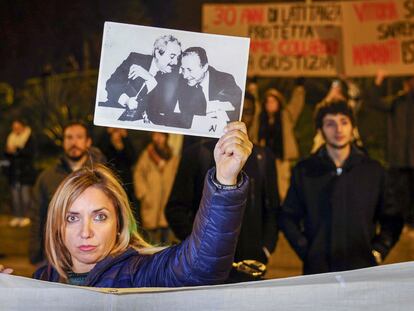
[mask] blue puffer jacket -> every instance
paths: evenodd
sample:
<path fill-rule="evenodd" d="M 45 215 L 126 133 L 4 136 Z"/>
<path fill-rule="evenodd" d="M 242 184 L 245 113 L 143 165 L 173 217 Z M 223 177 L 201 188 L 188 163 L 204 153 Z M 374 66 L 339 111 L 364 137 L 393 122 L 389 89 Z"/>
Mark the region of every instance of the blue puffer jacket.
<path fill-rule="evenodd" d="M 244 174 L 241 182 L 236 190 L 228 190 L 220 189 L 213 183 L 214 169 L 208 172 L 204 188 L 204 194 L 196 217 L 192 234 L 180 244 L 167 248 L 157 253 L 150 255 L 139 254 L 136 250 L 130 248 L 118 256 L 109 256 L 100 262 L 90 271 L 86 280 L 85 286 L 118 288 L 133 287 L 173 287 L 217 284 L 226 280 L 232 265 L 236 245 L 239 233 L 246 201 L 248 185 L 248 177 Z M 59 282 L 59 275 L 51 266 L 47 265 L 37 270 L 34 274 L 34 278 L 47 281 Z"/>

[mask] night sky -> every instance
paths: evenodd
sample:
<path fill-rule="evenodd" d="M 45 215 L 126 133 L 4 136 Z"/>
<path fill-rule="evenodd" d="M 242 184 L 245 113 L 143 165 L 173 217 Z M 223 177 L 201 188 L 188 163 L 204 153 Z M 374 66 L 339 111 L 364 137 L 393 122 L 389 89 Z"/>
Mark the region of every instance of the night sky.
<path fill-rule="evenodd" d="M 4 81 L 15 87 L 21 87 L 26 79 L 41 75 L 44 70 L 46 64 L 50 64 L 54 73 L 66 72 L 70 66 L 69 58 L 75 59 L 80 68 L 84 68 L 83 55 L 85 48 L 89 51 L 90 59 L 90 68 L 98 68 L 103 25 L 104 21 L 112 21 L 193 31 L 201 31 L 201 13 L 202 3 L 207 1 L 197 0 L 124 0 L 120 1 L 106 0 L 73 0 L 69 1 L 55 0 L 0 0 L 0 81 Z M 283 2 L 277 0 L 260 2 Z M 255 1 L 232 1 L 250 3 Z M 230 1 L 208 1 L 220 3 Z"/>

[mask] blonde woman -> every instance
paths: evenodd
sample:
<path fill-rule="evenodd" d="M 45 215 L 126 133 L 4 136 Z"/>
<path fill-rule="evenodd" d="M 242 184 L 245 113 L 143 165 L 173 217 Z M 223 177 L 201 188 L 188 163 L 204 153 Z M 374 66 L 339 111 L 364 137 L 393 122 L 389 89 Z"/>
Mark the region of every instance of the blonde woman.
<path fill-rule="evenodd" d="M 218 142 L 214 151 L 216 168 L 209 171 L 206 178 L 204 194 L 191 236 L 180 244 L 151 254 L 151 247 L 137 234 L 137 227 L 128 202 L 127 196 L 121 185 L 109 170 L 103 166 L 81 169 L 69 175 L 58 188 L 50 204 L 46 226 L 46 235 L 45 246 L 48 264 L 35 272 L 34 278 L 49 281 L 96 287 L 167 287 L 215 284 L 225 281 L 232 266 L 234 253 L 247 194 L 247 176 L 239 173 L 252 150 L 252 144 L 248 139 L 245 125 L 239 121 L 228 125 L 226 132 Z M 0 265 L 0 272 L 7 273 L 12 272 Z"/>

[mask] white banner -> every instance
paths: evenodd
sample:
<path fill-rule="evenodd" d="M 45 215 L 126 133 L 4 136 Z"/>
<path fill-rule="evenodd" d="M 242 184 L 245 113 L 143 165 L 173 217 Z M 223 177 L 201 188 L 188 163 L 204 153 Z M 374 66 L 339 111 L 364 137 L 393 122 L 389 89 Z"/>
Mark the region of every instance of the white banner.
<path fill-rule="evenodd" d="M 26 278 L 0 274 L 0 310 L 57 310 L 61 311 L 70 310 L 221 310 L 280 310 L 287 311 L 316 310 L 320 311 L 343 310 L 354 310 L 375 311 L 388 310 L 413 310 L 414 302 L 414 262 L 403 263 L 344 272 L 314 275 L 228 285 L 178 288 L 108 289 L 86 288 L 34 280 Z"/>

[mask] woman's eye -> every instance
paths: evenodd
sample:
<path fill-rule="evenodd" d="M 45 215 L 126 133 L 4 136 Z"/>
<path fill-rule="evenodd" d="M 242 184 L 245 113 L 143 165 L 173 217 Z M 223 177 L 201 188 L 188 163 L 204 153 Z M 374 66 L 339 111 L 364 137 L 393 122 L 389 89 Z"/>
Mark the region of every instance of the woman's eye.
<path fill-rule="evenodd" d="M 95 216 L 95 220 L 98 221 L 103 221 L 107 219 L 107 216 L 104 214 L 98 214 Z"/>
<path fill-rule="evenodd" d="M 69 223 L 72 223 L 77 221 L 79 218 L 77 216 L 73 215 L 69 215 L 66 217 L 66 221 Z"/>

